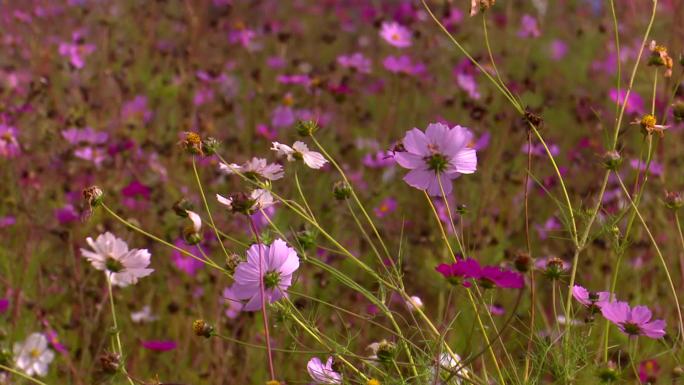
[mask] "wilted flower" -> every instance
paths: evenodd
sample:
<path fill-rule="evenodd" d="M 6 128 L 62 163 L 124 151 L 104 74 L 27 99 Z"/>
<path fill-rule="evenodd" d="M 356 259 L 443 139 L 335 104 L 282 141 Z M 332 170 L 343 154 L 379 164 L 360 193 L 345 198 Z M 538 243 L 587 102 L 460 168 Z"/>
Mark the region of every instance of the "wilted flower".
<path fill-rule="evenodd" d="M 191 154 L 196 155 L 204 155 L 201 136 L 197 133 L 193 132 L 182 132 L 183 139 L 179 143 L 182 148 Z"/>
<path fill-rule="evenodd" d="M 605 318 L 612 322 L 624 333 L 631 337 L 643 335 L 655 339 L 661 338 L 666 334 L 665 330 L 666 324 L 664 320 L 655 320 L 651 321 L 652 315 L 651 311 L 645 306 L 636 306 L 632 309 L 626 302 L 616 301 L 604 303 L 601 307 L 601 312 Z"/>
<path fill-rule="evenodd" d="M 269 246 L 258 244 L 252 245 L 247 251 L 247 261 L 240 263 L 235 271 L 234 278 L 235 282 L 231 288 L 236 300 L 248 300 L 244 308 L 245 311 L 255 311 L 262 308 L 261 286 L 263 286 L 266 304 L 274 302 L 286 296 L 286 291 L 292 282 L 292 276 L 299 266 L 299 258 L 295 250 L 287 245 L 283 240 L 277 239 Z"/>
<path fill-rule="evenodd" d="M 645 135 L 650 135 L 654 133 L 658 133 L 662 138 L 664 134 L 664 130 L 670 126 L 659 125 L 655 123 L 657 123 L 655 116 L 650 114 L 645 115 L 639 120 L 632 122 L 632 124 L 636 124 L 640 125 Z"/>
<path fill-rule="evenodd" d="M 468 146 L 472 139 L 472 133 L 466 128 L 457 125 L 451 128 L 441 123 L 435 123 L 428 125 L 425 133 L 416 128 L 407 132 L 402 142 L 405 151 L 395 152 L 394 156 L 398 164 L 403 167 L 412 170 L 403 178 L 410 186 L 420 189 L 427 190 L 428 194 L 435 196 L 449 195 L 452 190 L 451 181 L 462 174 L 474 173 L 476 169 L 477 159 L 475 150 Z"/>
<path fill-rule="evenodd" d="M 334 370 L 333 365 L 333 357 L 328 358 L 324 365 L 318 357 L 314 357 L 307 362 L 307 369 L 308 373 L 316 384 L 342 384 L 342 375 Z"/>
<path fill-rule="evenodd" d="M 485 11 L 495 4 L 496 0 L 471 0 L 471 4 L 470 15 L 471 17 L 477 15 L 480 11 L 484 12 Z"/>
<path fill-rule="evenodd" d="M 198 336 L 202 336 L 206 338 L 210 338 L 214 332 L 214 327 L 209 324 L 203 319 L 198 319 L 193 322 L 192 327 L 194 334 Z"/>
<path fill-rule="evenodd" d="M 396 22 L 383 22 L 381 27 L 380 36 L 388 43 L 393 46 L 400 48 L 405 48 L 411 46 L 411 31 L 407 28 L 403 26 Z"/>
<path fill-rule="evenodd" d="M 154 270 L 147 268 L 150 262 L 150 253 L 145 249 L 133 249 L 129 250 L 126 242 L 110 233 L 108 232 L 100 235 L 94 240 L 89 237 L 86 240 L 93 250 L 80 249 L 82 254 L 98 270 L 105 271 L 107 277 L 113 285 L 124 287 L 137 282 L 139 278 L 150 275 Z"/>
<path fill-rule="evenodd" d="M 661 66 L 665 68 L 664 77 L 672 77 L 673 60 L 668 54 L 666 46 L 658 45 L 656 44 L 655 40 L 652 40 L 649 47 L 651 54 L 649 58 L 648 64 L 654 66 Z"/>
<path fill-rule="evenodd" d="M 274 163 L 269 164 L 266 159 L 255 157 L 241 165 L 220 163 L 219 168 L 221 171 L 229 175 L 237 173 L 241 173 L 246 177 L 255 180 L 259 178 L 270 180 L 277 180 L 282 178 L 284 174 L 283 167 L 279 164 Z"/>
<path fill-rule="evenodd" d="M 54 352 L 48 348 L 48 340 L 42 333 L 33 333 L 22 343 L 15 343 L 13 350 L 15 363 L 18 368 L 30 376 L 38 376 L 43 377 L 47 375 L 49 364 L 54 360 Z"/>

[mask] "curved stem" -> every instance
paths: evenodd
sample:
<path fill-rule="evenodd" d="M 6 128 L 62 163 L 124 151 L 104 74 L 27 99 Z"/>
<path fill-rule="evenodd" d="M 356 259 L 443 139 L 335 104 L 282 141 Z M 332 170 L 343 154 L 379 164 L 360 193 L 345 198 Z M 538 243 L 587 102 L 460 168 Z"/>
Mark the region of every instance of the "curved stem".
<path fill-rule="evenodd" d="M 195 158 L 193 155 L 192 160 L 192 165 L 194 174 L 200 193 L 206 211 L 211 224 L 211 226 L 215 233 L 218 242 L 226 258 L 230 257 L 222 241 L 219 233 L 212 216 L 211 211 L 208 204 L 196 166 Z"/>
<path fill-rule="evenodd" d="M 0 369 L 16 375 L 36 384 L 41 385 L 47 385 L 47 384 L 43 382 L 20 371 L 14 369 L 10 367 L 0 364 Z"/>

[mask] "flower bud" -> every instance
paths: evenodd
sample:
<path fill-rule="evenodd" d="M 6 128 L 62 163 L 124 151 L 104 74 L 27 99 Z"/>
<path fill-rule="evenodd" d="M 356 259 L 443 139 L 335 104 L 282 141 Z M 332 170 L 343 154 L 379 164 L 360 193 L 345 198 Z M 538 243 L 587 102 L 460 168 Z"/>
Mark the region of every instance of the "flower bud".
<path fill-rule="evenodd" d="M 684 376 L 684 366 L 678 365 L 679 366 L 675 366 L 672 370 L 672 377 L 675 378 L 679 378 L 683 376 Z"/>
<path fill-rule="evenodd" d="M 12 362 L 13 358 L 13 356 L 11 352 L 10 351 L 3 348 L 0 348 L 0 365 L 7 366 L 13 366 Z"/>
<path fill-rule="evenodd" d="M 198 336 L 202 336 L 206 338 L 210 338 L 214 332 L 214 328 L 202 319 L 199 319 L 194 321 L 192 326 L 194 334 Z"/>
<path fill-rule="evenodd" d="M 467 214 L 468 213 L 468 209 L 467 205 L 463 204 L 458 204 L 456 207 L 456 212 L 457 214 L 462 216 Z"/>
<path fill-rule="evenodd" d="M 517 270 L 522 273 L 528 272 L 532 266 L 534 261 L 532 257 L 528 253 L 524 252 L 519 252 L 514 261 L 514 265 Z"/>
<path fill-rule="evenodd" d="M 302 249 L 307 250 L 311 248 L 316 245 L 316 241 L 317 233 L 314 231 L 306 229 L 297 233 L 296 238 Z"/>
<path fill-rule="evenodd" d="M 84 189 L 82 192 L 83 197 L 89 207 L 96 207 L 102 203 L 104 192 L 97 186 L 91 186 Z"/>
<path fill-rule="evenodd" d="M 388 363 L 394 359 L 396 352 L 396 345 L 386 340 L 382 340 L 382 341 L 371 344 L 368 348 L 373 351 L 373 352 L 380 362 Z"/>
<path fill-rule="evenodd" d="M 599 379 L 602 383 L 611 383 L 616 382 L 619 378 L 619 373 L 614 363 L 610 362 L 604 367 L 599 369 L 597 375 Z"/>
<path fill-rule="evenodd" d="M 673 109 L 673 115 L 676 121 L 680 122 L 684 120 L 684 101 L 677 101 L 672 105 Z"/>
<path fill-rule="evenodd" d="M 614 171 L 618 169 L 622 162 L 622 158 L 620 154 L 616 151 L 609 151 L 604 154 L 603 159 L 604 164 L 606 168 L 612 171 Z"/>
<path fill-rule="evenodd" d="M 317 129 L 318 131 L 318 126 L 316 122 L 309 120 L 305 120 L 307 121 L 299 121 L 296 126 L 297 133 L 301 136 L 309 136 L 313 134 Z"/>
<path fill-rule="evenodd" d="M 113 373 L 117 372 L 120 366 L 120 358 L 119 354 L 112 352 L 106 352 L 98 358 L 104 372 L 109 373 Z"/>
<path fill-rule="evenodd" d="M 221 143 L 216 139 L 212 137 L 208 137 L 208 138 L 202 141 L 202 145 L 204 152 L 207 156 L 215 154 L 220 146 Z"/>
<path fill-rule="evenodd" d="M 344 181 L 337 181 L 333 186 L 333 194 L 336 200 L 344 200 L 348 199 L 351 195 L 352 190 L 348 183 Z"/>
<path fill-rule="evenodd" d="M 554 257 L 548 260 L 546 264 L 546 269 L 545 267 L 544 275 L 549 279 L 554 280 L 559 279 L 564 272 L 565 271 L 564 266 L 564 262 L 560 258 Z"/>
<path fill-rule="evenodd" d="M 684 197 L 678 192 L 671 192 L 665 191 L 665 203 L 666 207 L 672 210 L 676 211 L 684 206 Z"/>
<path fill-rule="evenodd" d="M 194 210 L 193 209 L 193 205 L 194 206 L 191 202 L 184 198 L 181 198 L 181 199 L 175 202 L 173 206 L 173 209 L 176 214 L 180 217 L 184 218 L 188 217 L 188 211 Z"/>
<path fill-rule="evenodd" d="M 237 267 L 242 261 L 241 257 L 237 254 L 233 253 L 226 257 L 225 263 L 226 269 L 231 275 L 234 274 L 235 270 Z"/>

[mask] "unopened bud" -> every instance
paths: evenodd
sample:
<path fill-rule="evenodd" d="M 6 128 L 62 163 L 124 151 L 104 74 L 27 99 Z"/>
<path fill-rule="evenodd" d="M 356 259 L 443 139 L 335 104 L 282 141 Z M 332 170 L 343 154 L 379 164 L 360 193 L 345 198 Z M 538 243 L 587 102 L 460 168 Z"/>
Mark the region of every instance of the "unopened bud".
<path fill-rule="evenodd" d="M 545 276 L 550 279 L 553 280 L 559 279 L 564 272 L 565 271 L 564 266 L 564 262 L 560 258 L 554 257 L 547 260 L 546 267 L 544 273 Z"/>
<path fill-rule="evenodd" d="M 678 210 L 684 206 L 684 197 L 678 192 L 671 192 L 665 191 L 665 203 L 666 207 L 672 210 Z"/>
<path fill-rule="evenodd" d="M 83 197 L 89 207 L 96 207 L 102 203 L 104 192 L 97 186 L 91 186 L 84 189 L 82 192 Z"/>
<path fill-rule="evenodd" d="M 113 373 L 117 372 L 120 366 L 120 358 L 119 354 L 112 352 L 106 352 L 98 358 L 104 372 L 109 373 Z"/>
<path fill-rule="evenodd" d="M 603 161 L 606 168 L 612 171 L 614 171 L 618 169 L 622 162 L 622 158 L 620 154 L 616 151 L 609 151 L 604 154 Z"/>
<path fill-rule="evenodd" d="M 313 134 L 318 128 L 318 126 L 316 122 L 309 120 L 305 120 L 307 121 L 299 121 L 296 126 L 297 133 L 301 136 L 309 136 Z"/>
<path fill-rule="evenodd" d="M 351 195 L 352 190 L 348 183 L 344 181 L 337 181 L 333 186 L 333 194 L 336 200 L 344 200 L 348 199 Z"/>
<path fill-rule="evenodd" d="M 215 154 L 220 146 L 221 143 L 216 139 L 212 137 L 208 137 L 208 138 L 202 141 L 203 148 L 205 156 L 206 155 L 211 155 Z"/>

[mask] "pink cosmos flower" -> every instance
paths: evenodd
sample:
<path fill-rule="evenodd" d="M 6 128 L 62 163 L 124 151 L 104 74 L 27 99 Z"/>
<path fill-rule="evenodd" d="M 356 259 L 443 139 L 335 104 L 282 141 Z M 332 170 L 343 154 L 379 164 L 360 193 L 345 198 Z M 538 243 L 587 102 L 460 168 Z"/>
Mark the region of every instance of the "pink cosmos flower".
<path fill-rule="evenodd" d="M 644 306 L 636 306 L 631 309 L 628 303 L 619 301 L 604 303 L 601 307 L 601 312 L 605 318 L 612 322 L 624 333 L 631 337 L 634 337 L 642 335 L 654 339 L 662 338 L 666 334 L 665 330 L 666 324 L 664 320 L 651 320 L 652 314 L 648 307 Z"/>
<path fill-rule="evenodd" d="M 72 66 L 77 69 L 82 69 L 85 65 L 85 57 L 86 57 L 95 51 L 95 45 L 89 44 L 84 44 L 81 32 L 74 32 L 72 35 L 72 42 L 63 42 L 59 44 L 59 53 L 60 55 L 68 58 Z"/>
<path fill-rule="evenodd" d="M 365 155 L 362 160 L 363 165 L 370 168 L 381 168 L 393 166 L 395 162 L 392 152 L 383 150 L 374 153 L 370 153 Z"/>
<path fill-rule="evenodd" d="M 195 276 L 199 270 L 200 270 L 204 267 L 204 263 L 196 259 L 186 255 L 175 249 L 172 252 L 171 258 L 173 263 L 176 268 L 184 272 L 190 276 Z M 188 246 L 186 244 L 181 238 L 177 238 L 174 243 L 175 246 L 182 249 L 194 254 L 194 250 Z"/>
<path fill-rule="evenodd" d="M 609 292 L 590 292 L 585 288 L 578 285 L 574 285 L 572 290 L 572 294 L 575 299 L 583 305 L 591 309 L 600 309 L 605 303 L 609 302 L 611 296 Z"/>
<path fill-rule="evenodd" d="M 328 358 L 325 364 L 317 357 L 313 357 L 307 364 L 307 370 L 309 374 L 314 381 L 315 384 L 342 384 L 342 375 L 333 369 L 333 357 Z"/>
<path fill-rule="evenodd" d="M 2 313 L 6 312 L 9 308 L 9 303 L 10 305 L 9 299 L 5 298 L 0 298 L 0 313 Z"/>
<path fill-rule="evenodd" d="M 541 32 L 538 27 L 537 20 L 532 16 L 528 14 L 524 14 L 521 19 L 521 24 L 520 28 L 518 32 L 518 36 L 524 38 L 536 38 L 541 36 Z"/>
<path fill-rule="evenodd" d="M 413 62 L 411 58 L 407 55 L 400 56 L 387 56 L 383 61 L 383 66 L 389 71 L 393 73 L 405 74 L 407 75 L 418 76 L 426 71 L 426 67 L 424 64 L 417 62 Z"/>
<path fill-rule="evenodd" d="M 650 359 L 640 362 L 638 369 L 638 375 L 641 383 L 648 384 L 655 384 L 657 380 L 657 377 L 660 370 L 660 366 L 655 359 Z"/>
<path fill-rule="evenodd" d="M 644 102 L 640 95 L 632 91 L 629 96 L 625 109 L 625 112 L 629 114 L 639 114 L 643 113 L 644 109 Z M 624 102 L 626 94 L 626 90 L 620 89 L 619 93 L 617 89 L 611 89 L 609 93 L 609 97 L 613 102 L 622 104 Z"/>
<path fill-rule="evenodd" d="M 136 95 L 133 99 L 129 101 L 124 104 L 121 110 L 121 117 L 125 122 L 129 122 L 142 121 L 143 123 L 147 123 L 151 120 L 153 115 L 152 111 L 148 107 L 148 98 L 144 95 Z"/>
<path fill-rule="evenodd" d="M 555 39 L 550 43 L 549 48 L 549 52 L 551 59 L 555 61 L 559 61 L 563 59 L 567 55 L 568 49 L 568 45 L 564 41 L 559 39 Z"/>
<path fill-rule="evenodd" d="M 177 345 L 176 341 L 170 340 L 149 340 L 145 341 L 141 341 L 141 346 L 146 349 L 159 352 L 168 351 L 176 349 Z"/>
<path fill-rule="evenodd" d="M 244 306 L 243 303 L 235 299 L 235 294 L 231 288 L 224 288 L 222 295 L 222 301 L 227 307 L 225 311 L 225 315 L 230 319 L 234 319 L 238 317 Z"/>
<path fill-rule="evenodd" d="M 0 157 L 9 158 L 13 158 L 19 155 L 21 151 L 17 137 L 17 129 L 13 127 L 0 123 Z"/>
<path fill-rule="evenodd" d="M 459 259 L 456 263 L 450 264 L 440 264 L 435 269 L 440 273 L 452 284 L 461 284 L 465 287 L 471 287 L 471 280 L 476 280 L 485 288 L 492 288 L 496 286 L 502 288 L 513 288 L 518 289 L 524 287 L 524 279 L 522 275 L 516 272 L 504 269 L 498 266 L 481 266 L 475 259 Z"/>
<path fill-rule="evenodd" d="M 87 127 L 80 129 L 74 127 L 66 130 L 62 131 L 62 137 L 70 143 L 74 145 L 83 144 L 89 144 L 94 145 L 106 143 L 109 137 L 108 132 L 97 131 L 90 127 Z"/>
<path fill-rule="evenodd" d="M 54 211 L 55 218 L 57 219 L 59 223 L 63 225 L 69 223 L 79 220 L 80 216 L 78 212 L 72 204 L 65 204 L 63 207 L 59 208 Z"/>
<path fill-rule="evenodd" d="M 141 278 L 149 275 L 155 270 L 148 268 L 150 261 L 150 254 L 147 249 L 129 249 L 125 241 L 115 236 L 109 231 L 100 235 L 94 240 L 89 237 L 85 240 L 93 250 L 81 249 L 81 254 L 92 264 L 94 268 L 105 272 L 112 285 L 123 287 L 136 283 Z"/>
<path fill-rule="evenodd" d="M 397 207 L 397 200 L 391 197 L 387 197 L 380 204 L 380 205 L 374 208 L 374 213 L 378 218 L 382 218 L 391 213 L 395 211 Z"/>
<path fill-rule="evenodd" d="M 234 300 L 248 300 L 243 311 L 256 311 L 262 309 L 262 299 L 259 287 L 263 284 L 266 304 L 277 301 L 287 295 L 286 290 L 292 283 L 292 276 L 299 266 L 299 258 L 295 250 L 287 245 L 285 241 L 277 238 L 270 246 L 259 244 L 252 245 L 247 251 L 247 261 L 239 264 L 235 270 L 234 283 L 231 288 L 234 295 Z"/>
<path fill-rule="evenodd" d="M 358 52 L 348 55 L 340 55 L 337 59 L 337 63 L 342 67 L 348 68 L 356 71 L 360 73 L 371 73 L 371 60 L 367 58 L 360 52 Z"/>
<path fill-rule="evenodd" d="M 275 128 L 281 128 L 288 127 L 294 124 L 296 119 L 294 110 L 288 106 L 278 106 L 272 111 L 271 116 L 271 125 Z"/>
<path fill-rule="evenodd" d="M 0 217 L 0 228 L 3 228 L 11 226 L 15 224 L 16 222 L 16 218 L 13 216 L 10 215 L 6 216 Z"/>
<path fill-rule="evenodd" d="M 400 48 L 405 48 L 411 46 L 411 31 L 407 28 L 403 26 L 396 22 L 383 22 L 381 27 L 380 36 L 388 43 L 393 46 Z"/>
<path fill-rule="evenodd" d="M 58 334 L 53 330 L 48 330 L 45 334 L 46 337 L 50 345 L 57 351 L 64 354 L 69 352 L 65 345 L 61 343 L 58 337 Z"/>
<path fill-rule="evenodd" d="M 425 133 L 416 128 L 407 132 L 402 142 L 405 151 L 397 151 L 394 155 L 396 162 L 403 167 L 412 170 L 403 178 L 410 186 L 427 191 L 429 195 L 436 196 L 449 195 L 452 190 L 452 180 L 463 174 L 470 174 L 475 172 L 477 164 L 476 151 L 468 146 L 472 139 L 473 135 L 468 129 L 457 125 L 451 128 L 441 123 L 434 123 L 427 126 Z"/>

